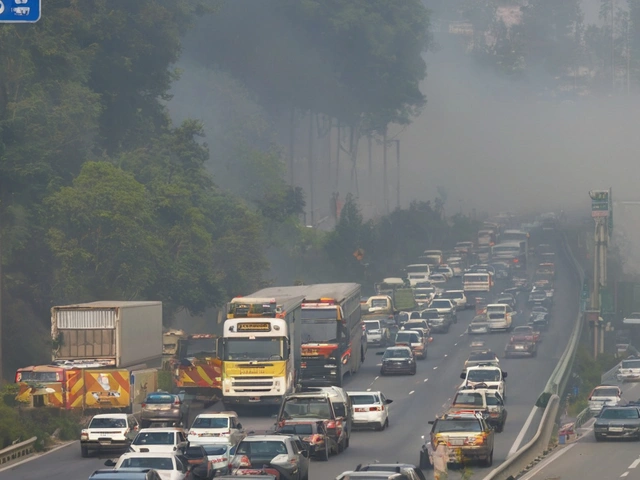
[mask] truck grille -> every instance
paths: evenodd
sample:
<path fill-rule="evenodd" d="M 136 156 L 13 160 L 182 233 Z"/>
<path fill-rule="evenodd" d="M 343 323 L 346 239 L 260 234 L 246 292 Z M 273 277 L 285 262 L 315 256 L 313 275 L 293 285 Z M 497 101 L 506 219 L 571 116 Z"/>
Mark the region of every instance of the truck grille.
<path fill-rule="evenodd" d="M 236 392 L 268 392 L 272 390 L 274 385 L 273 377 L 267 377 L 269 378 L 255 379 L 234 379 L 232 382 L 232 386 Z"/>

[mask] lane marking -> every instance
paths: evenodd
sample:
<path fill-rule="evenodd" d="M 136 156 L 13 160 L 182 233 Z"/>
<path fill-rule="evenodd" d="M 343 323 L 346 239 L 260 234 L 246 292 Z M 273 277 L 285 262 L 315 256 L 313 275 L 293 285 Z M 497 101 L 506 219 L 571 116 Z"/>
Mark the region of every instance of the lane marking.
<path fill-rule="evenodd" d="M 640 458 L 638 458 L 628 467 L 631 469 L 635 469 L 640 463 Z"/>
<path fill-rule="evenodd" d="M 630 473 L 627 471 L 620 475 L 621 479 L 623 477 L 625 477 Z"/>
<path fill-rule="evenodd" d="M 434 365 L 433 370 L 435 370 L 439 367 L 435 366 Z"/>
<path fill-rule="evenodd" d="M 507 458 L 513 455 L 519 448 L 529 428 L 538 409 L 538 407 L 534 406 L 531 411 L 529 415 L 517 437 L 514 443 L 508 453 Z"/>
<path fill-rule="evenodd" d="M 459 343 L 454 343 L 454 346 L 457 346 L 458 344 Z"/>
<path fill-rule="evenodd" d="M 447 357 L 448 355 L 449 354 L 444 354 L 444 357 Z"/>
<path fill-rule="evenodd" d="M 366 391 L 371 391 L 371 388 L 367 388 Z"/>
<path fill-rule="evenodd" d="M 460 337 L 463 337 L 464 335 L 464 333 L 460 334 Z"/>
<path fill-rule="evenodd" d="M 428 378 L 427 378 L 422 381 L 425 383 L 428 381 Z"/>
<path fill-rule="evenodd" d="M 409 395 L 411 395 L 416 391 L 413 390 L 409 392 Z"/>
<path fill-rule="evenodd" d="M 382 363 L 378 363 L 380 364 L 376 364 L 376 366 L 382 366 Z"/>
<path fill-rule="evenodd" d="M 59 450 L 70 446 L 80 442 L 78 440 L 74 440 L 58 446 L 46 452 L 38 454 L 31 455 L 31 456 L 21 461 L 12 464 L 6 467 L 0 468 L 0 472 L 8 470 L 40 458 L 47 455 L 55 452 Z"/>
<path fill-rule="evenodd" d="M 374 381 L 378 380 L 379 378 L 379 376 L 376 376 L 374 379 Z"/>

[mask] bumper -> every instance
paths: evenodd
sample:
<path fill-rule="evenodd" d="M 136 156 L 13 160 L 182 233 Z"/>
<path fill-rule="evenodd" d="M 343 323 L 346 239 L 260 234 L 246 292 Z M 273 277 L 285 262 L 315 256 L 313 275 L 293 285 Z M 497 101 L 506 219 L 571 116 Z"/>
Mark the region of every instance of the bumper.
<path fill-rule="evenodd" d="M 491 322 L 490 328 L 492 331 L 499 330 L 506 330 L 509 328 L 509 324 L 506 322 L 493 322 L 492 324 Z"/>
<path fill-rule="evenodd" d="M 611 427 L 604 429 L 594 429 L 595 436 L 606 438 L 625 438 L 638 437 L 640 434 L 640 428 L 636 428 L 632 429 L 622 428 L 621 431 L 612 431 Z"/>
<path fill-rule="evenodd" d="M 354 428 L 371 428 L 378 427 L 386 421 L 383 414 L 385 412 L 367 412 L 363 413 L 359 412 L 355 412 L 353 418 L 352 424 Z"/>
<path fill-rule="evenodd" d="M 392 374 L 399 373 L 397 374 L 407 373 L 405 374 L 411 373 L 417 369 L 415 365 L 402 364 L 400 365 L 383 365 L 381 368 L 381 373 L 386 374 Z"/>
<path fill-rule="evenodd" d="M 168 411 L 164 412 L 160 411 L 142 411 L 140 417 L 141 420 L 153 422 L 167 422 L 171 421 L 176 422 L 180 421 L 182 418 L 182 412 L 178 411 Z"/>
<path fill-rule="evenodd" d="M 462 461 L 485 460 L 489 457 L 491 450 L 488 446 L 468 446 L 462 447 L 450 446 L 450 452 L 448 463 L 459 463 Z"/>
<path fill-rule="evenodd" d="M 490 328 L 488 327 L 485 327 L 481 328 L 475 328 L 473 329 L 469 328 L 468 331 L 469 334 L 486 334 L 490 333 Z"/>
<path fill-rule="evenodd" d="M 279 395 L 255 396 L 244 396 L 224 395 L 222 400 L 225 405 L 237 405 L 241 406 L 256 405 L 279 406 L 283 398 L 283 395 Z"/>
<path fill-rule="evenodd" d="M 384 341 L 382 335 L 378 334 L 372 335 L 368 334 L 367 339 L 367 343 L 370 344 L 379 345 L 383 343 Z"/>
<path fill-rule="evenodd" d="M 100 442 L 97 440 L 90 440 L 86 441 L 81 441 L 81 446 L 90 450 L 95 450 L 108 451 L 115 450 L 123 450 L 128 448 L 130 443 L 129 440 L 111 440 L 109 443 L 105 442 Z"/>
<path fill-rule="evenodd" d="M 431 329 L 431 333 L 446 333 L 449 327 L 449 325 L 445 323 L 439 324 L 430 323 L 429 325 Z"/>
<path fill-rule="evenodd" d="M 505 352 L 505 356 L 532 356 L 536 354 L 536 349 L 534 348 L 530 348 L 526 349 L 506 349 Z"/>

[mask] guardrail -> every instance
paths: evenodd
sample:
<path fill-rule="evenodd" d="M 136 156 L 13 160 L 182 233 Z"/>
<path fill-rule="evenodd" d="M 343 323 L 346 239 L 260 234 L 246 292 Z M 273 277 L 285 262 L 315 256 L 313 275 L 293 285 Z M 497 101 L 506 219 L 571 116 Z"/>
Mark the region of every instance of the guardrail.
<path fill-rule="evenodd" d="M 579 311 L 567 346 L 552 373 L 539 400 L 547 400 L 543 397 L 549 397 L 537 431 L 533 439 L 521 448 L 498 467 L 489 473 L 483 480 L 506 480 L 510 477 L 515 478 L 530 464 L 547 450 L 550 438 L 556 423 L 559 406 L 559 395 L 563 392 L 570 374 L 582 331 L 583 324 L 582 313 Z M 575 258 L 569 246 L 566 234 L 562 233 L 562 245 L 565 255 L 571 262 L 579 285 L 583 285 L 584 275 L 584 270 L 580 264 Z M 578 296 L 576 304 L 580 305 L 580 297 Z"/>
<path fill-rule="evenodd" d="M 588 420 L 592 418 L 592 414 L 591 410 L 587 407 L 577 415 L 576 419 L 574 423 L 574 428 L 577 429 L 584 425 Z"/>
<path fill-rule="evenodd" d="M 558 413 L 560 401 L 560 397 L 554 394 L 550 397 L 535 435 L 526 445 L 521 448 L 498 467 L 488 474 L 483 480 L 504 480 L 513 479 L 529 465 L 541 456 L 548 447 L 555 424 L 555 420 Z"/>
<path fill-rule="evenodd" d="M 601 384 L 606 384 L 612 382 L 616 382 L 617 380 L 616 374 L 621 366 L 621 362 L 608 371 L 602 374 L 601 379 Z"/>
<path fill-rule="evenodd" d="M 28 456 L 35 452 L 34 447 L 37 438 L 35 436 L 27 440 L 10 446 L 0 450 L 0 465 L 3 465 L 20 458 Z"/>

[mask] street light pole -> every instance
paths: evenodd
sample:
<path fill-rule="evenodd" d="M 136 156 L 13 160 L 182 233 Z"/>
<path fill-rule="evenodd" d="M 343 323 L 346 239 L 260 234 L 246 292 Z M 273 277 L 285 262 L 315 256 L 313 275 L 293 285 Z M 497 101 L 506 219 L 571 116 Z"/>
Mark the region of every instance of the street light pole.
<path fill-rule="evenodd" d="M 396 201 L 397 205 L 396 205 L 399 210 L 400 208 L 400 187 L 401 183 L 400 176 L 400 140 L 398 139 L 394 139 L 396 140 L 392 140 L 396 143 L 396 149 L 397 171 L 397 197 Z"/>

